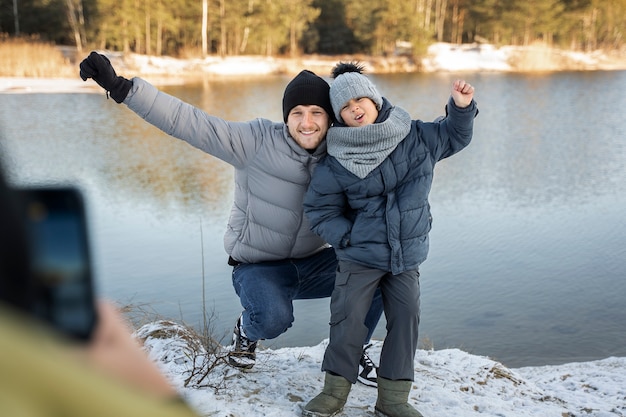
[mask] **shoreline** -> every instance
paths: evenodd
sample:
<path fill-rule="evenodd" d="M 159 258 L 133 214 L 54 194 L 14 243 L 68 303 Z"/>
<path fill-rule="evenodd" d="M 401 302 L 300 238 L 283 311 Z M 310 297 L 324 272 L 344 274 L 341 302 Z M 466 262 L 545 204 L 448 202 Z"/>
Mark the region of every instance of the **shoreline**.
<path fill-rule="evenodd" d="M 106 55 L 111 61 L 118 74 L 127 77 L 139 76 L 158 86 L 177 85 L 199 80 L 250 78 L 285 74 L 294 75 L 305 68 L 327 78 L 333 66 L 340 61 L 361 61 L 369 74 L 408 73 L 449 73 L 453 74 L 490 73 L 546 73 L 568 71 L 616 71 L 626 70 L 626 54 L 597 52 L 585 53 L 561 50 L 539 45 L 523 47 L 508 46 L 498 47 L 488 44 L 469 44 L 457 45 L 445 43 L 435 43 L 429 47 L 427 55 L 417 64 L 409 57 L 403 56 L 381 57 L 353 56 L 322 56 L 312 55 L 295 58 L 285 58 L 258 56 L 239 56 L 223 57 L 211 56 L 204 58 L 183 59 L 105 51 L 97 51 Z M 78 75 L 78 63 L 73 63 L 77 76 L 44 78 L 30 77 L 0 77 L 0 94 L 23 93 L 90 93 L 101 92 L 101 88 L 93 82 L 83 82 Z"/>

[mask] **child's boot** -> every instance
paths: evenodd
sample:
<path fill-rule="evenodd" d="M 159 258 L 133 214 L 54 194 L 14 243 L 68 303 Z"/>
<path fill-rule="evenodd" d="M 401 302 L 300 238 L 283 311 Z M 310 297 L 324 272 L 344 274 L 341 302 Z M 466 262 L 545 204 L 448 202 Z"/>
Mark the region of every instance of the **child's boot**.
<path fill-rule="evenodd" d="M 423 417 L 423 415 L 408 403 L 408 396 L 412 385 L 412 381 L 400 380 L 390 380 L 378 376 L 378 397 L 375 408 L 375 415 L 379 417 Z"/>
<path fill-rule="evenodd" d="M 307 417 L 329 417 L 334 416 L 342 410 L 345 404 L 352 385 L 350 381 L 341 376 L 326 372 L 325 377 L 325 381 L 323 391 L 309 402 L 303 409 L 302 416 Z"/>

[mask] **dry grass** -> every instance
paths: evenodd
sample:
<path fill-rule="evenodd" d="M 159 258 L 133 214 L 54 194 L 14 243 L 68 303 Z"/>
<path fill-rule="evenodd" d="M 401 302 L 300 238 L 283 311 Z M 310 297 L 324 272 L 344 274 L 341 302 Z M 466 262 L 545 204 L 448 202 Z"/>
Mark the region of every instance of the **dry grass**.
<path fill-rule="evenodd" d="M 228 363 L 228 349 L 224 348 L 221 341 L 216 339 L 212 336 L 214 315 L 207 317 L 202 329 L 201 334 L 185 323 L 180 323 L 162 318 L 147 305 L 140 305 L 134 304 L 119 307 L 135 330 L 135 335 L 149 352 L 155 341 L 166 341 L 168 348 L 168 352 L 159 352 L 160 356 L 153 356 L 157 361 L 165 363 L 173 362 L 179 365 L 185 364 L 185 376 L 184 387 L 211 388 L 217 392 L 227 387 L 223 372 L 212 372 L 222 366 L 231 367 Z"/>
<path fill-rule="evenodd" d="M 11 38 L 0 35 L 0 76 L 7 77 L 38 77 L 42 78 L 71 77 L 76 77 L 76 68 L 57 46 L 34 39 L 22 38 Z"/>

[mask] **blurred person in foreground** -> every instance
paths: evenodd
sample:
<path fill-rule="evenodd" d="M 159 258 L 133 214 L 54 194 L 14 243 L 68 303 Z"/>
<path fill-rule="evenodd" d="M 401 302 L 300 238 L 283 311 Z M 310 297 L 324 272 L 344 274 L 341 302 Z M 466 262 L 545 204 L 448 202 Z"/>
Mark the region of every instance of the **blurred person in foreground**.
<path fill-rule="evenodd" d="M 387 334 L 382 348 L 378 378 L 378 396 L 375 408 L 376 417 L 422 417 L 421 413 L 407 403 L 414 376 L 414 358 L 417 347 L 420 310 L 419 266 L 427 258 L 432 218 L 428 199 L 436 163 L 457 153 L 469 144 L 473 135 L 473 122 L 478 110 L 473 98 L 475 88 L 463 80 L 455 80 L 446 108 L 447 117 L 435 122 L 414 121 L 405 110 L 390 103 L 362 73 L 363 67 L 357 63 L 339 63 L 333 70 L 334 79 L 330 89 L 330 98 L 337 122 L 329 130 L 327 137 L 328 155 L 318 164 L 304 201 L 305 212 L 314 231 L 334 246 L 339 261 L 335 287 L 331 300 L 330 340 L 321 367 L 326 373 L 323 391 L 304 407 L 303 417 L 329 417 L 341 411 L 357 378 L 360 340 L 366 330 L 361 324 L 376 289 L 380 288 L 387 322 Z"/>
<path fill-rule="evenodd" d="M 303 199 L 315 166 L 326 153 L 325 137 L 332 120 L 328 83 L 311 71 L 303 70 L 286 85 L 282 101 L 283 123 L 260 118 L 245 122 L 232 122 L 216 117 L 159 90 L 143 79 L 135 77 L 130 80 L 117 75 L 108 58 L 92 51 L 80 64 L 80 76 L 84 81 L 91 77 L 115 102 L 124 104 L 142 118 L 164 132 L 189 144 L 233 166 L 235 170 L 234 200 L 224 239 L 229 265 L 233 266 L 232 283 L 244 309 L 235 325 L 229 359 L 231 365 L 248 370 L 255 365 L 257 341 L 275 338 L 288 330 L 294 321 L 293 300 L 329 298 L 334 286 L 337 262 L 334 250 L 321 238 L 312 232 L 303 212 Z M 365 351 L 382 313 L 382 301 L 377 290 L 364 322 L 367 331 L 360 343 L 359 381 L 370 386 L 377 386 L 376 367 Z"/>
<path fill-rule="evenodd" d="M 122 316 L 112 304 L 102 301 L 97 304 L 98 319 L 91 339 L 85 342 L 74 341 L 34 316 L 31 306 L 33 302 L 33 285 L 29 244 L 14 190 L 8 187 L 0 165 L 0 417 L 37 417 L 52 416 L 75 417 L 147 416 L 156 417 L 197 417 L 190 407 L 186 405 L 170 383 L 133 337 Z"/>

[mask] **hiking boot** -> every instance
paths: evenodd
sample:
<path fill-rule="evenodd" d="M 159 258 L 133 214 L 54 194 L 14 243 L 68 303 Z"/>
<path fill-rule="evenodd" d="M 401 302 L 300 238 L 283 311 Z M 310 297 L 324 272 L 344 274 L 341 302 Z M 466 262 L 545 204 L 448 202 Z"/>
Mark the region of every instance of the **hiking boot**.
<path fill-rule="evenodd" d="M 329 417 L 334 416 L 343 410 L 345 404 L 352 385 L 350 381 L 339 375 L 333 375 L 326 371 L 323 391 L 310 401 L 306 405 L 303 409 L 302 417 Z"/>
<path fill-rule="evenodd" d="M 408 396 L 412 386 L 412 381 L 400 380 L 389 380 L 382 377 L 378 379 L 378 396 L 375 408 L 375 415 L 378 417 L 423 417 L 423 415 L 408 403 Z"/>
<path fill-rule="evenodd" d="M 228 354 L 228 360 L 230 365 L 244 369 L 249 369 L 254 366 L 256 359 L 256 355 L 255 351 L 257 346 L 257 341 L 252 341 L 247 338 L 243 329 L 243 316 L 240 316 L 235 326 L 233 333 L 233 340 L 230 351 Z"/>
<path fill-rule="evenodd" d="M 371 359 L 367 353 L 367 349 L 373 345 L 369 344 L 364 347 L 359 363 L 359 370 L 357 380 L 361 383 L 367 386 L 373 387 L 377 387 L 377 367 Z"/>

